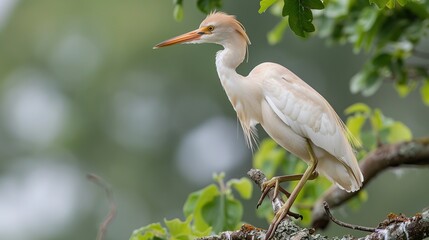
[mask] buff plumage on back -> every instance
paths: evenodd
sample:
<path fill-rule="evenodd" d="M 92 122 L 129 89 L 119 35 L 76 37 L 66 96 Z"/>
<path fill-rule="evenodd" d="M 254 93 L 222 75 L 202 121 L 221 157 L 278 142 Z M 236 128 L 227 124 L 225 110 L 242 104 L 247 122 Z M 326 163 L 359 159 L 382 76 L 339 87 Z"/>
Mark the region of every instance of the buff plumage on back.
<path fill-rule="evenodd" d="M 234 28 L 239 34 L 243 36 L 249 46 L 251 44 L 250 40 L 247 34 L 246 33 L 244 26 L 238 21 L 234 15 L 229 15 L 225 13 L 221 12 L 217 12 L 215 11 L 211 13 L 210 13 L 203 22 L 219 22 L 217 23 L 225 22 L 227 25 L 234 26 Z"/>

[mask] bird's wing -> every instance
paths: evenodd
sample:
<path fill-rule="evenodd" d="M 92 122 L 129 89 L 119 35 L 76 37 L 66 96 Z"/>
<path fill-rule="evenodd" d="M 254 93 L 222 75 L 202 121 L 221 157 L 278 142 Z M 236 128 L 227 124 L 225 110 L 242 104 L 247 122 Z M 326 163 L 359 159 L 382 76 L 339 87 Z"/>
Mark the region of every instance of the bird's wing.
<path fill-rule="evenodd" d="M 329 153 L 341 161 L 350 166 L 355 159 L 350 159 L 350 153 L 352 150 L 348 142 L 347 135 L 347 131 L 339 117 L 325 99 L 316 91 L 289 70 L 280 65 L 270 63 L 266 63 L 272 65 L 264 68 L 269 70 L 264 72 L 263 82 L 262 86 L 265 99 L 276 115 L 296 133 L 311 140 L 315 145 L 324 149 Z"/>

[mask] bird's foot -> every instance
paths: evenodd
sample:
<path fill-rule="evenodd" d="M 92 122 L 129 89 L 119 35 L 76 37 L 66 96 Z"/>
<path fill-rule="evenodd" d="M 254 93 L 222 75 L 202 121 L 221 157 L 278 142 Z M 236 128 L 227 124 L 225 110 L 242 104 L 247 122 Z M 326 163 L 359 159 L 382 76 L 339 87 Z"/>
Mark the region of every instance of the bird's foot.
<path fill-rule="evenodd" d="M 274 191 L 272 199 L 274 199 L 278 197 L 279 192 L 283 193 L 286 197 L 290 197 L 290 193 L 282 187 L 279 184 L 282 178 L 283 177 L 274 177 L 271 179 L 266 181 L 261 184 L 261 188 L 262 193 L 260 199 L 259 199 L 257 204 L 257 208 L 261 205 L 263 201 L 268 194 L 271 189 L 274 188 L 273 192 Z M 302 221 L 303 217 L 303 216 L 297 213 L 296 213 L 289 211 L 286 214 L 296 219 L 300 218 Z"/>
<path fill-rule="evenodd" d="M 261 205 L 263 201 L 268 194 L 271 189 L 274 188 L 273 196 L 272 199 L 275 199 L 278 195 L 279 191 L 280 191 L 286 195 L 288 198 L 290 195 L 290 193 L 280 186 L 279 185 L 279 177 L 274 177 L 271 179 L 266 181 L 261 184 L 261 189 L 262 193 L 260 199 L 259 199 L 257 204 L 257 208 Z"/>

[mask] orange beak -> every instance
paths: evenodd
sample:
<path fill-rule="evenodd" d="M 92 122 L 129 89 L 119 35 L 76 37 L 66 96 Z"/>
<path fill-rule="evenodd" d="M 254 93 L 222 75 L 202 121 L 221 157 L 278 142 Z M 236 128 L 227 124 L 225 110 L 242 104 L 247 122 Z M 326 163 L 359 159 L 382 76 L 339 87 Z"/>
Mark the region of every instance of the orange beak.
<path fill-rule="evenodd" d="M 189 42 L 200 39 L 202 35 L 209 33 L 209 32 L 207 29 L 207 27 L 204 27 L 175 37 L 162 42 L 153 47 L 153 49 L 158 49 L 156 48 L 164 47 L 176 44 L 184 43 Z"/>

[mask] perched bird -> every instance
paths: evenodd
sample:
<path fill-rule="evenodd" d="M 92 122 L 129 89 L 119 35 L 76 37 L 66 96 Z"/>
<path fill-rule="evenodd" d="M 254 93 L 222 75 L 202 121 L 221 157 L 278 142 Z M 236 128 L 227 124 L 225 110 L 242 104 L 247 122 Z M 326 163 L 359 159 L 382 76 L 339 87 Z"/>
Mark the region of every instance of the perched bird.
<path fill-rule="evenodd" d="M 346 191 L 357 191 L 362 185 L 363 177 L 352 148 L 354 141 L 344 124 L 330 105 L 320 94 L 288 69 L 278 64 L 269 62 L 263 63 L 257 66 L 246 77 L 236 73 L 236 68 L 244 61 L 250 41 L 242 24 L 233 16 L 220 12 L 214 12 L 207 16 L 196 30 L 183 34 L 160 43 L 153 48 L 158 48 L 180 43 L 214 43 L 223 46 L 223 50 L 218 51 L 216 55 L 216 69 L 222 85 L 232 105 L 236 112 L 248 143 L 251 146 L 255 139 L 256 130 L 255 126 L 259 123 L 270 136 L 281 146 L 307 163 L 308 167 L 304 173 L 287 176 L 275 177 L 263 183 L 264 192 L 274 187 L 277 191 L 279 182 L 290 181 L 299 181 L 283 206 L 276 214 L 266 234 L 266 239 L 270 239 L 278 225 L 286 216 L 295 199 L 307 180 L 316 178 L 319 172 Z"/>

